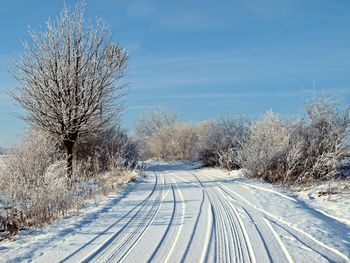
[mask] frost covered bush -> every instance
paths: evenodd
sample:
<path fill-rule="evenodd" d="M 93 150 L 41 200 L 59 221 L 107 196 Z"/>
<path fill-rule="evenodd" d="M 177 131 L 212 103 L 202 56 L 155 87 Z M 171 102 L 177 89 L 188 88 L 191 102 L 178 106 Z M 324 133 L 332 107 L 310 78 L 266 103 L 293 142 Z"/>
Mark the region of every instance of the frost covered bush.
<path fill-rule="evenodd" d="M 100 130 L 99 132 L 91 134 L 82 138 L 78 143 L 76 150 L 77 161 L 76 168 L 79 172 L 80 176 L 84 175 L 87 177 L 93 177 L 99 173 L 114 170 L 121 170 L 135 167 L 139 158 L 139 151 L 137 143 L 130 138 L 119 126 L 111 126 Z"/>
<path fill-rule="evenodd" d="M 342 166 L 345 160 L 349 157 L 347 151 L 346 145 L 349 138 L 350 118 L 350 108 L 340 109 L 337 104 L 323 98 L 311 100 L 306 106 L 307 120 L 294 126 L 291 132 L 291 141 L 287 157 L 287 169 L 285 181 L 291 181 L 308 182 L 314 180 L 334 178 L 342 175 Z"/>
<path fill-rule="evenodd" d="M 281 158 L 283 160 L 289 143 L 289 132 L 287 124 L 280 119 L 276 114 L 269 110 L 262 118 L 263 119 L 257 121 L 250 126 L 249 138 L 238 154 L 238 159 L 242 162 L 242 166 L 248 170 L 253 176 L 276 182 L 283 172 L 278 170 L 285 169 L 281 165 Z"/>
<path fill-rule="evenodd" d="M 271 112 L 267 113 L 262 120 L 258 121 L 251 126 L 250 131 L 250 137 L 248 142 L 242 149 L 239 156 L 242 161 L 243 165 L 251 176 L 262 178 L 266 180 L 285 184 L 306 183 L 310 183 L 315 180 L 323 180 L 342 176 L 343 172 L 342 167 L 349 156 L 346 144 L 349 138 L 350 117 L 349 108 L 343 110 L 338 108 L 336 104 L 326 99 L 315 99 L 306 104 L 306 119 L 298 121 L 282 121 L 278 116 Z"/>
<path fill-rule="evenodd" d="M 197 128 L 193 125 L 189 123 L 182 123 L 178 122 L 178 115 L 164 108 L 158 108 L 156 109 L 148 110 L 141 117 L 136 126 L 136 133 L 139 140 L 139 147 L 140 145 L 142 159 L 153 159 L 169 161 L 174 160 L 193 160 L 197 154 L 196 154 L 198 138 L 197 133 Z"/>
<path fill-rule="evenodd" d="M 18 227 L 40 224 L 52 220 L 57 214 L 66 209 L 67 203 L 66 197 L 67 193 L 67 184 L 65 175 L 66 173 L 63 163 L 60 158 L 60 151 L 53 138 L 45 132 L 37 131 L 31 131 L 24 139 L 23 144 L 12 151 L 5 160 L 5 164 L 0 177 L 0 186 L 6 208 L 5 215 L 2 212 L 2 217 L 15 216 L 10 220 L 15 220 Z"/>
<path fill-rule="evenodd" d="M 160 127 L 148 140 L 148 145 L 151 157 L 160 160 L 170 161 L 175 160 L 192 160 L 195 158 L 198 144 L 197 128 L 193 124 L 187 123 L 176 123 L 176 124 Z"/>
<path fill-rule="evenodd" d="M 174 125 L 178 119 L 178 115 L 166 108 L 160 107 L 159 108 L 151 109 L 145 111 L 140 118 L 137 123 L 135 128 L 135 132 L 138 139 L 139 150 L 141 158 L 144 160 L 154 157 L 150 151 L 150 144 L 149 140 L 153 137 L 153 140 L 155 135 L 162 127 Z"/>
<path fill-rule="evenodd" d="M 196 125 L 189 123 L 178 123 L 172 126 L 168 127 L 168 129 L 173 129 L 174 135 L 172 140 L 173 150 L 173 158 L 176 160 L 195 160 L 197 153 L 197 146 L 198 140 L 197 129 Z"/>
<path fill-rule="evenodd" d="M 237 118 L 223 118 L 215 122 L 213 122 L 209 125 L 203 140 L 200 144 L 200 149 L 199 158 L 205 166 L 219 166 L 228 169 L 236 169 L 241 167 L 240 161 L 238 158 L 238 153 L 247 140 L 249 133 L 249 123 L 247 119 L 242 117 Z"/>
<path fill-rule="evenodd" d="M 123 132 L 107 131 L 105 135 L 113 133 L 105 137 L 86 138 L 92 148 L 81 145 L 78 150 L 80 159 L 76 163 L 73 181 L 67 178 L 66 163 L 62 156 L 62 146 L 56 143 L 56 139 L 45 132 L 39 131 L 31 131 L 24 139 L 23 143 L 9 154 L 0 173 L 0 187 L 1 191 L 0 200 L 0 231 L 14 233 L 20 228 L 48 223 L 65 214 L 77 210 L 85 200 L 114 190 L 121 184 L 130 180 L 132 175 L 126 168 L 132 164 L 135 160 L 134 146 Z M 97 163 L 93 170 L 89 169 Z M 94 153 L 97 148 L 98 152 Z"/>
<path fill-rule="evenodd" d="M 111 194 L 109 193 L 114 192 L 117 190 L 126 183 L 133 180 L 135 175 L 135 173 L 129 170 L 124 169 L 122 170 L 111 170 L 105 173 L 99 174 L 95 177 L 97 177 L 96 184 L 97 182 L 98 192 L 104 195 Z"/>

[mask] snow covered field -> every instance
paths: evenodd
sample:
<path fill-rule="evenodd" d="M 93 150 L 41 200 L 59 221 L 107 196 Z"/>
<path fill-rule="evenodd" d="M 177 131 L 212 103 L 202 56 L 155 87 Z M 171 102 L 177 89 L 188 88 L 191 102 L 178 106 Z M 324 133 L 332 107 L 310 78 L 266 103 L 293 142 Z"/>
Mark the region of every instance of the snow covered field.
<path fill-rule="evenodd" d="M 152 164 L 147 170 L 144 177 L 134 183 L 130 183 L 119 195 L 110 197 L 102 205 L 86 208 L 83 217 L 67 218 L 54 225 L 23 234 L 14 241 L 0 242 L 0 261 L 5 262 L 114 262 L 118 261 L 131 262 L 205 262 L 349 262 L 350 252 L 350 226 L 309 207 L 306 203 L 279 189 L 265 183 L 228 174 L 218 169 L 191 169 L 181 164 Z"/>

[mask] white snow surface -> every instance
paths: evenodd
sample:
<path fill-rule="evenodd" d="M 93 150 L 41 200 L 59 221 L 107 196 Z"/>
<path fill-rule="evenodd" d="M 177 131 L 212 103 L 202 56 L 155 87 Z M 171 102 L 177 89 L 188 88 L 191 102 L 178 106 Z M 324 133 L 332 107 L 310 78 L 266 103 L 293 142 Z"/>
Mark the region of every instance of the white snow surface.
<path fill-rule="evenodd" d="M 324 262 L 350 262 L 350 226 L 309 206 L 303 201 L 294 197 L 286 191 L 260 181 L 247 179 L 218 169 L 193 169 L 187 164 L 177 163 L 173 164 L 153 163 L 148 166 L 143 177 L 128 185 L 117 195 L 111 197 L 98 206 L 85 209 L 83 216 L 64 219 L 54 225 L 23 233 L 14 240 L 0 243 L 0 262 L 7 262 L 165 262 Z"/>
<path fill-rule="evenodd" d="M 333 218 L 350 226 L 350 178 L 343 180 L 333 180 L 319 183 L 310 187 L 303 189 L 298 189 L 296 194 L 300 199 L 304 200 L 307 204 L 320 212 L 325 214 Z"/>

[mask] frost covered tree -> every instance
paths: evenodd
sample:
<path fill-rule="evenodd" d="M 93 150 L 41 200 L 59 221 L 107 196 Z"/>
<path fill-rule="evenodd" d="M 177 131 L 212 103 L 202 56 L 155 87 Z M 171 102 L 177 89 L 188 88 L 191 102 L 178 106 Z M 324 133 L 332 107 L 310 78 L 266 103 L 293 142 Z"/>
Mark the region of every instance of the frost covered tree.
<path fill-rule="evenodd" d="M 117 114 L 121 108 L 121 99 L 123 86 L 118 84 L 123 75 L 127 60 L 127 54 L 125 50 L 111 40 L 111 33 L 107 26 L 100 20 L 93 24 L 84 20 L 84 14 L 85 8 L 83 4 L 77 4 L 74 10 L 64 7 L 58 17 L 54 20 L 49 19 L 44 29 L 39 32 L 29 30 L 30 42 L 24 42 L 24 53 L 14 59 L 14 65 L 16 69 L 13 74 L 18 83 L 16 91 L 10 95 L 29 113 L 21 117 L 36 127 L 46 131 L 58 138 L 64 149 L 67 162 L 67 175 L 71 179 L 73 171 L 73 162 L 74 146 L 79 137 L 101 127 Z"/>
<path fill-rule="evenodd" d="M 142 156 L 142 159 L 146 159 L 150 158 L 153 154 L 151 149 L 156 145 L 150 145 L 152 144 L 150 139 L 161 129 L 164 127 L 173 125 L 177 122 L 178 118 L 177 114 L 168 110 L 167 108 L 159 107 L 160 108 L 149 109 L 144 112 L 141 116 L 137 123 L 135 128 L 136 134 L 139 140 L 139 148 L 141 151 L 140 155 Z"/>
<path fill-rule="evenodd" d="M 153 109 L 150 109 L 144 112 L 141 117 L 138 121 L 136 125 L 136 133 L 138 137 L 142 138 L 146 138 L 150 137 L 155 133 L 161 128 L 165 126 L 170 126 L 176 123 L 178 119 L 178 117 L 177 113 L 171 111 L 166 108 L 161 107 Z"/>

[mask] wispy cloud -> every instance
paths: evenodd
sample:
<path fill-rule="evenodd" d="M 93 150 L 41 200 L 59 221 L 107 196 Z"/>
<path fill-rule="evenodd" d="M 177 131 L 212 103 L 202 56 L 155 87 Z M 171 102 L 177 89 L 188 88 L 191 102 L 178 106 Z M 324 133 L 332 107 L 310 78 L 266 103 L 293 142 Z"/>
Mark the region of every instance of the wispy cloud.
<path fill-rule="evenodd" d="M 291 12 L 297 5 L 298 1 L 294 0 L 239 0 L 240 3 L 249 10 L 250 10 L 260 17 L 271 19 L 283 16 Z"/>
<path fill-rule="evenodd" d="M 347 71 L 350 67 L 350 54 L 347 48 L 330 51 L 326 49 L 320 49 L 290 50 L 286 53 L 285 49 L 278 48 L 255 50 L 243 49 L 236 51 L 224 51 L 208 55 L 198 54 L 179 56 L 157 56 L 137 58 L 131 63 L 132 69 L 130 73 L 134 89 L 155 89 L 162 88 L 207 85 L 215 86 L 225 84 L 234 85 L 238 83 L 253 83 L 258 81 L 265 82 L 286 81 L 303 81 L 305 77 L 310 80 L 322 74 L 327 74 Z M 157 72 L 157 78 L 153 72 Z"/>
<path fill-rule="evenodd" d="M 145 1 L 130 1 L 126 13 L 131 17 L 137 20 L 143 20 L 150 24 L 152 27 L 159 28 L 173 28 L 189 30 L 197 29 L 205 29 L 205 30 L 217 28 L 219 26 L 225 26 L 224 19 L 223 21 L 224 16 L 218 16 L 223 12 L 227 11 L 222 4 L 228 2 L 221 0 L 214 6 L 202 1 L 199 3 L 188 1 L 181 1 L 182 3 L 171 1 L 161 1 L 147 0 Z"/>
<path fill-rule="evenodd" d="M 221 91 L 199 92 L 190 92 L 182 93 L 180 92 L 176 93 L 164 94 L 160 94 L 157 98 L 157 100 L 162 101 L 166 101 L 179 102 L 177 101 L 186 102 L 190 102 L 192 101 L 198 103 L 199 101 L 203 101 L 206 103 L 214 103 L 218 105 L 221 103 L 228 101 L 235 101 L 238 99 L 276 98 L 284 98 L 298 97 L 302 98 L 304 93 L 305 92 L 299 91 L 285 91 L 283 90 L 271 92 L 262 91 L 252 92 L 237 91 L 239 90 L 232 89 L 232 90 Z M 144 100 L 140 99 L 137 103 L 143 102 L 147 103 L 148 99 Z M 134 106 L 142 108 L 141 104 L 136 104 L 140 106 Z"/>

